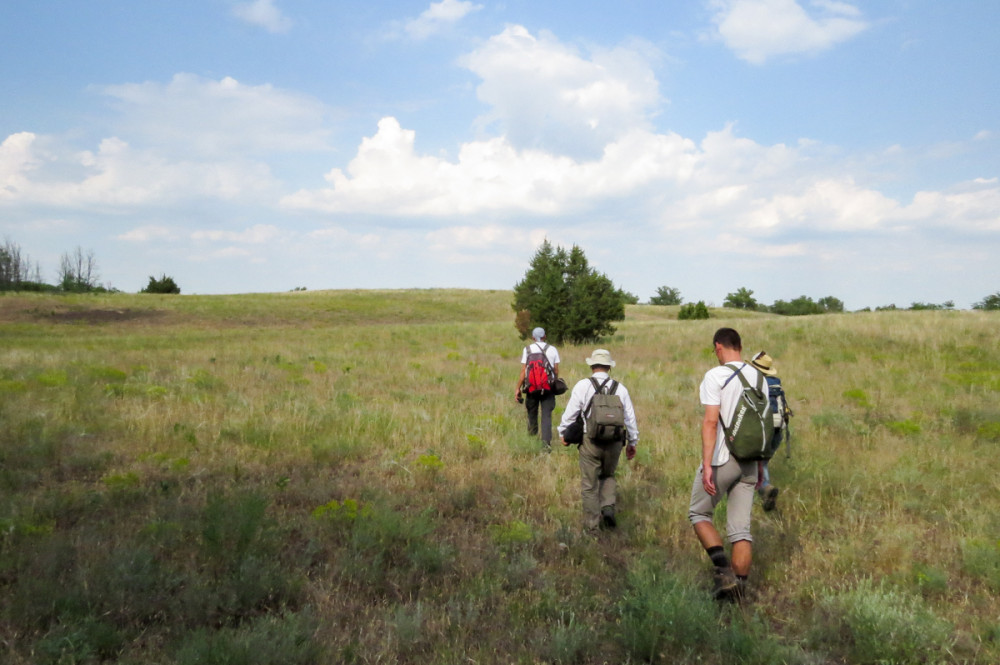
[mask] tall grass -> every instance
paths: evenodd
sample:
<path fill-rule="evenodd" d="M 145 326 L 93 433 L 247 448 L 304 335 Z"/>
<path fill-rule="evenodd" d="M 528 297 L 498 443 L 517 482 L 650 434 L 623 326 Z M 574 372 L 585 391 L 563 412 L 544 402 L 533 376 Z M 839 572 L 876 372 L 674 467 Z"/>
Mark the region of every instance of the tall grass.
<path fill-rule="evenodd" d="M 1000 499 L 990 461 L 1000 438 L 998 319 L 983 312 L 885 312 L 789 318 L 716 310 L 709 321 L 676 321 L 676 308 L 634 306 L 607 346 L 636 404 L 642 440 L 636 461 L 620 465 L 619 529 L 594 540 L 581 534 L 576 450 L 560 448 L 546 456 L 525 432 L 524 409 L 512 400 L 520 353 L 507 292 L 387 291 L 230 296 L 3 296 L 0 302 L 0 660 L 12 663 L 161 663 L 696 662 L 700 663 L 939 662 L 993 663 L 1000 659 Z M 688 494 L 699 455 L 698 382 L 714 361 L 709 340 L 720 324 L 740 329 L 747 353 L 763 348 L 776 359 L 794 410 L 791 459 L 782 450 L 772 464 L 772 480 L 783 489 L 777 512 L 754 512 L 753 601 L 741 608 L 709 601 L 709 567 L 686 522 Z M 590 346 L 561 347 L 562 372 L 570 381 L 585 377 Z"/>

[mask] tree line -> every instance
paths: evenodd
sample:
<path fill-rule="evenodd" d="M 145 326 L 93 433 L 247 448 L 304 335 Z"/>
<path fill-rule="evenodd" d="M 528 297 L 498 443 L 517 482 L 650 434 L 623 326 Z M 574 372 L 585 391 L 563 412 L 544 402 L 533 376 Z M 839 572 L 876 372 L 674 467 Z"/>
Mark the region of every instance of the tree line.
<path fill-rule="evenodd" d="M 639 297 L 617 288 L 609 278 L 591 267 L 582 249 L 575 245 L 569 250 L 553 245 L 546 239 L 531 259 L 525 275 L 514 287 L 513 309 L 515 313 L 515 326 L 522 338 L 527 339 L 535 326 L 545 328 L 549 340 L 556 344 L 564 342 L 579 343 L 597 339 L 615 333 L 614 321 L 625 320 L 625 304 L 639 304 Z M 770 305 L 758 302 L 751 289 L 742 287 L 726 295 L 723 307 L 793 316 L 844 312 L 844 302 L 832 295 L 816 299 L 804 295 L 789 301 L 777 300 Z M 661 285 L 649 301 L 650 305 L 680 305 L 678 319 L 707 319 L 711 316 L 705 302 L 684 303 L 679 288 Z M 1000 310 L 1000 291 L 975 304 L 974 309 Z M 954 309 L 953 300 L 940 304 L 914 302 L 908 309 L 915 310 Z M 875 310 L 900 310 L 893 304 Z"/>
<path fill-rule="evenodd" d="M 17 243 L 8 238 L 0 246 L 0 291 L 18 291 L 82 293 L 117 292 L 112 286 L 101 286 L 97 260 L 93 250 L 84 250 L 79 246 L 72 251 L 63 253 L 60 259 L 57 282 L 53 285 L 43 282 L 41 268 L 37 261 L 33 262 Z M 150 276 L 148 285 L 139 293 L 180 293 L 180 288 L 171 277 L 163 275 L 159 278 Z"/>

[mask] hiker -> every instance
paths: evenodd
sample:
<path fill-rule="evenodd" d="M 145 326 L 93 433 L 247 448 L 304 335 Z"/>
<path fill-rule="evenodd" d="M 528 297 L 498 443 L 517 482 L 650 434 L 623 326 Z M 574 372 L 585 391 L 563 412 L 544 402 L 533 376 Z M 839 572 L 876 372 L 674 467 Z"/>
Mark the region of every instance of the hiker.
<path fill-rule="evenodd" d="M 540 435 L 544 452 L 551 451 L 552 426 L 552 415 L 555 405 L 555 381 L 558 377 L 560 358 L 558 351 L 555 347 L 546 343 L 546 332 L 542 327 L 535 327 L 532 332 L 533 342 L 524 348 L 521 360 L 521 370 L 517 385 L 515 398 L 518 403 L 524 402 L 526 407 L 528 432 L 530 436 Z M 539 428 L 539 411 L 541 411 L 541 428 Z"/>
<path fill-rule="evenodd" d="M 584 529 L 588 532 L 594 532 L 600 527 L 611 529 L 616 528 L 616 485 L 615 474 L 623 446 L 630 461 L 634 458 L 639 437 L 634 409 L 629 393 L 625 386 L 611 379 L 609 372 L 616 364 L 608 350 L 598 349 L 584 361 L 591 367 L 592 377 L 576 382 L 558 428 L 564 447 L 575 441 L 567 441 L 568 430 L 580 417 L 582 421 L 582 435 L 579 442 L 579 458 Z M 610 404 L 608 413 L 613 413 L 605 423 L 599 420 L 595 405 L 599 393 L 608 397 L 600 402 Z"/>
<path fill-rule="evenodd" d="M 774 361 L 765 351 L 761 351 L 750 360 L 750 364 L 764 374 L 768 389 L 775 430 L 771 445 L 775 452 L 780 446 L 783 437 L 788 440 L 790 436 L 788 421 L 792 413 L 787 406 L 781 381 L 774 366 Z M 759 485 L 757 490 L 762 500 L 763 511 L 773 511 L 776 507 L 776 501 L 780 490 L 770 482 L 768 460 L 764 460 L 760 462 Z"/>
<path fill-rule="evenodd" d="M 713 338 L 714 352 L 720 365 L 706 372 L 699 389 L 704 412 L 701 428 L 702 462 L 695 475 L 690 501 L 689 518 L 698 539 L 714 565 L 715 596 L 718 600 L 742 598 L 752 561 L 751 510 L 758 477 L 758 461 L 740 461 L 730 454 L 724 428 L 734 426 L 733 418 L 742 394 L 742 382 L 733 379 L 738 371 L 752 385 L 764 383 L 757 369 L 741 360 L 742 343 L 739 333 L 731 328 L 719 328 Z M 713 523 L 714 508 L 724 496 L 728 496 L 726 511 L 727 536 L 731 546 L 731 562 L 725 551 L 722 538 Z"/>

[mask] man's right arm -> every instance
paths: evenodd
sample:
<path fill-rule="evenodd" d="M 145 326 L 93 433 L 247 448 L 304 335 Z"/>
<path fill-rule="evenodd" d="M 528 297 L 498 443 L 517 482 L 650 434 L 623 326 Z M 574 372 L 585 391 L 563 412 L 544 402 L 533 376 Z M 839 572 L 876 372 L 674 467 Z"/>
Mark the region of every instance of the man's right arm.
<path fill-rule="evenodd" d="M 708 494 L 714 496 L 716 492 L 712 462 L 717 436 L 719 417 L 721 409 L 720 405 L 705 405 L 705 410 L 701 428 L 702 446 L 702 470 L 703 486 Z"/>

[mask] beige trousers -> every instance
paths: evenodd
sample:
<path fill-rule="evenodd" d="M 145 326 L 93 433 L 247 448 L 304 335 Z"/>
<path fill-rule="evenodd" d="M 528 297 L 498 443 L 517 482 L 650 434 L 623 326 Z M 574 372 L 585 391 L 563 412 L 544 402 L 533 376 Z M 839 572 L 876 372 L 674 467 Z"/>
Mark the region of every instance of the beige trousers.
<path fill-rule="evenodd" d="M 584 527 L 588 529 L 595 529 L 599 526 L 602 508 L 606 506 L 614 506 L 616 502 L 616 485 L 615 474 L 623 446 L 623 441 L 596 444 L 586 434 L 579 448 L 579 459 L 581 474 L 581 487 Z"/>

